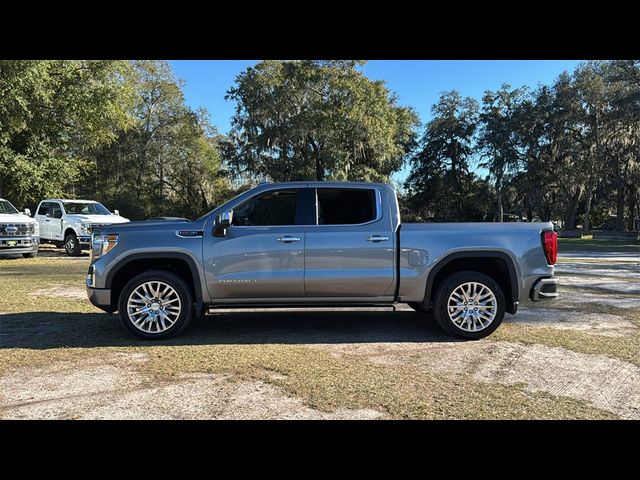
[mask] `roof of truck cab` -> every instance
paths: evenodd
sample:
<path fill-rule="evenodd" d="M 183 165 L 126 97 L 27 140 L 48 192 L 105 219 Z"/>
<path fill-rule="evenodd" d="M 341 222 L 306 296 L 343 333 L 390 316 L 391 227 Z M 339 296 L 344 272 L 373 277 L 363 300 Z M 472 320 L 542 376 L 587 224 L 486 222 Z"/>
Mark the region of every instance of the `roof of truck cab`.
<path fill-rule="evenodd" d="M 54 201 L 65 202 L 74 202 L 93 203 L 97 203 L 99 202 L 93 200 L 73 199 L 46 199 L 41 201 L 41 203 L 44 202 L 50 202 Z"/>
<path fill-rule="evenodd" d="M 365 182 L 335 181 L 295 181 L 293 182 L 278 182 L 272 183 L 264 182 L 257 185 L 257 187 L 334 187 L 338 188 L 345 187 L 367 187 L 376 186 L 381 187 L 394 188 L 393 185 L 385 183 Z"/>

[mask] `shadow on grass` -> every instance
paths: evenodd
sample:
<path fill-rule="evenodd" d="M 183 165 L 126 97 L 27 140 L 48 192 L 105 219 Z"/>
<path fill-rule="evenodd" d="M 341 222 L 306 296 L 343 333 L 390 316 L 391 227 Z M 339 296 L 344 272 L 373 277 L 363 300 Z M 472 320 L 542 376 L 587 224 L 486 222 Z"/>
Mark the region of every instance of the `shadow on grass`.
<path fill-rule="evenodd" d="M 344 311 L 286 312 L 269 311 L 246 313 L 220 313 L 193 320 L 189 327 L 176 338 L 158 341 L 142 341 L 129 336 L 120 324 L 117 317 L 101 313 L 74 313 L 40 312 L 13 313 L 0 315 L 0 349 L 18 348 L 39 349 L 64 348 L 85 348 L 119 346 L 261 344 L 289 344 L 407 342 L 453 342 L 458 340 L 443 333 L 435 323 L 433 317 L 412 312 Z"/>

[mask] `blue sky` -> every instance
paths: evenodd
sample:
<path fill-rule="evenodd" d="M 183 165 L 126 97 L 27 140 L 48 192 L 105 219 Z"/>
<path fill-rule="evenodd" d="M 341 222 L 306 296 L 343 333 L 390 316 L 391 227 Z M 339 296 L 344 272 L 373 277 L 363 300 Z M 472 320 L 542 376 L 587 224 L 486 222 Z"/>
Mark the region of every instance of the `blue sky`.
<path fill-rule="evenodd" d="M 495 90 L 506 82 L 515 87 L 526 85 L 534 87 L 540 83 L 550 83 L 564 70 L 572 71 L 580 60 L 421 60 L 375 60 L 367 62 L 362 71 L 371 79 L 386 81 L 388 88 L 397 93 L 399 105 L 412 106 L 418 113 L 423 123 L 429 120 L 431 107 L 443 91 L 455 89 L 465 96 L 471 96 L 480 100 L 485 90 Z M 177 76 L 185 81 L 184 93 L 187 102 L 192 108 L 203 107 L 209 111 L 212 121 L 221 133 L 227 133 L 230 127 L 230 120 L 234 113 L 235 102 L 224 100 L 225 93 L 234 83 L 235 77 L 246 68 L 257 62 L 248 60 L 179 60 L 170 62 Z M 399 179 L 406 175 L 406 169 L 395 177 Z"/>

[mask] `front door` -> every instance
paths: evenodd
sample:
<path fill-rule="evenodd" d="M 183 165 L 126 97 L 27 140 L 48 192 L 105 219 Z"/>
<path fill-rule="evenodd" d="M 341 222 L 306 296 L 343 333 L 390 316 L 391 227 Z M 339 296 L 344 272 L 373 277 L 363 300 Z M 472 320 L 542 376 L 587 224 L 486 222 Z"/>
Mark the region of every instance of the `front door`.
<path fill-rule="evenodd" d="M 47 240 L 51 239 L 50 234 L 50 225 L 51 219 L 46 216 L 51 207 L 51 202 L 41 202 L 41 203 L 36 213 L 35 218 L 39 224 L 40 237 Z"/>
<path fill-rule="evenodd" d="M 63 214 L 60 203 L 56 202 L 52 202 L 48 215 L 49 234 L 51 239 L 56 240 L 64 240 L 63 235 Z"/>
<path fill-rule="evenodd" d="M 322 188 L 312 189 L 311 203 L 315 203 L 315 218 L 306 229 L 305 263 L 305 288 L 307 297 L 385 297 L 394 295 L 395 249 L 395 239 L 389 212 L 382 209 L 380 193 L 376 188 L 354 187 L 350 188 Z"/>
<path fill-rule="evenodd" d="M 267 299 L 271 300 L 304 297 L 304 257 L 305 239 L 303 189 L 278 189 L 260 193 L 233 209 L 233 219 L 224 237 L 214 237 L 212 232 L 205 232 L 204 253 L 210 295 L 217 301 L 227 301 L 242 300 L 248 304 L 254 299 Z"/>

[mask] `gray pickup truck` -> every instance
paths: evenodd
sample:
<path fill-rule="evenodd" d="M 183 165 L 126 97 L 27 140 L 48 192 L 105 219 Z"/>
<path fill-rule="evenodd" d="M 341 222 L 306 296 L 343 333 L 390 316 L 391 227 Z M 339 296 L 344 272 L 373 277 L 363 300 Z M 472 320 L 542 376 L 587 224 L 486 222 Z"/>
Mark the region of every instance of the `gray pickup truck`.
<path fill-rule="evenodd" d="M 450 334 L 471 339 L 486 337 L 501 324 L 505 312 L 515 314 L 521 299 L 537 300 L 556 298 L 558 279 L 553 275 L 557 252 L 557 236 L 551 223 L 458 223 L 402 224 L 394 188 L 384 184 L 325 182 L 260 184 L 196 220 L 148 221 L 106 226 L 92 235 L 91 261 L 86 282 L 89 299 L 94 305 L 110 313 L 117 312 L 124 327 L 135 336 L 149 340 L 172 337 L 184 329 L 194 316 L 202 316 L 216 308 L 286 306 L 377 306 L 406 303 L 419 313 L 431 313 L 439 325 Z"/>

